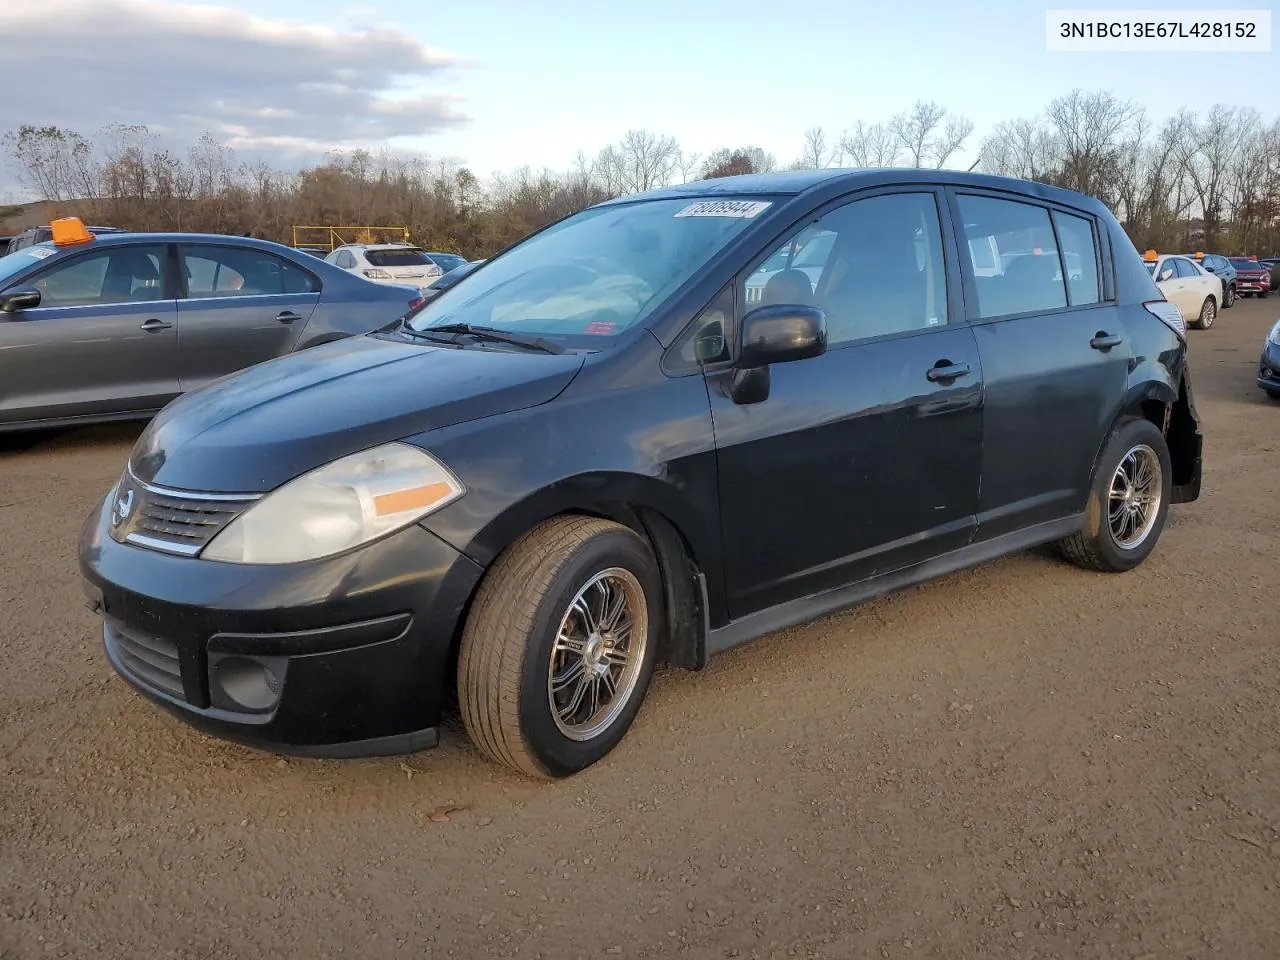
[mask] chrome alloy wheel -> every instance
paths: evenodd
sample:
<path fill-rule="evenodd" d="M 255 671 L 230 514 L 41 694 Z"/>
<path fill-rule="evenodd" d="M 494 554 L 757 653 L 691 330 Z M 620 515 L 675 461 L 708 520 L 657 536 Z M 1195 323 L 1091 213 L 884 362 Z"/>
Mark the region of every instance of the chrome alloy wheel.
<path fill-rule="evenodd" d="M 1162 469 L 1160 460 L 1154 449 L 1144 443 L 1131 448 L 1120 461 L 1111 481 L 1108 508 L 1109 529 L 1116 546 L 1124 550 L 1132 550 L 1141 545 L 1150 534 L 1155 525 L 1162 501 Z"/>
<path fill-rule="evenodd" d="M 577 741 L 588 741 L 605 731 L 624 710 L 636 686 L 644 659 L 649 630 L 647 602 L 637 577 L 625 569 L 613 567 L 594 575 L 577 593 L 562 618 L 552 647 L 548 671 L 548 699 L 557 727 L 564 736 Z"/>

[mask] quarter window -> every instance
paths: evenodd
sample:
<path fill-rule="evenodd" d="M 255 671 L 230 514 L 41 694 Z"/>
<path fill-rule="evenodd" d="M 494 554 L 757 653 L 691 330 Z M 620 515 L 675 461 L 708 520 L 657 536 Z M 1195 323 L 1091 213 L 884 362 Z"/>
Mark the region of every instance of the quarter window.
<path fill-rule="evenodd" d="M 826 313 L 829 346 L 947 324 L 946 285 L 940 226 L 933 192 L 887 194 L 846 203 L 798 231 L 777 248 L 745 279 L 743 294 L 745 309 L 778 304 L 815 305 Z"/>
<path fill-rule="evenodd" d="M 55 265 L 33 279 L 33 285 L 41 291 L 41 307 L 56 307 L 121 304 L 160 300 L 164 297 L 162 274 L 164 251 L 163 246 L 113 246 L 106 249 Z"/>
<path fill-rule="evenodd" d="M 288 294 L 316 292 L 316 282 L 307 272 L 279 257 L 253 248 L 226 246 L 190 246 L 183 249 L 183 264 L 186 274 L 189 298 L 196 299 Z"/>
<path fill-rule="evenodd" d="M 1063 260 L 1067 268 L 1067 284 L 1072 306 L 1100 303 L 1100 288 L 1095 238 L 1091 220 L 1055 211 L 1053 216 L 1062 250 Z"/>
<path fill-rule="evenodd" d="M 977 315 L 983 318 L 1059 309 L 1068 306 L 1059 253 L 1048 209 L 1031 204 L 970 195 L 961 195 L 957 198 L 977 294 Z M 996 251 L 998 270 L 993 271 L 972 254 L 985 248 Z M 1097 287 L 1096 265 L 1092 280 Z"/>

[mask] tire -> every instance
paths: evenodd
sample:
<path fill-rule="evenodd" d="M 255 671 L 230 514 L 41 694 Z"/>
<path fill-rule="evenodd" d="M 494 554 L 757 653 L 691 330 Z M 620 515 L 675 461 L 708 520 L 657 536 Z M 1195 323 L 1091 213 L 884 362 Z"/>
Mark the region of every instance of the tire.
<path fill-rule="evenodd" d="M 535 778 L 550 779 L 570 776 L 601 760 L 622 740 L 639 711 L 652 676 L 660 628 L 664 620 L 662 582 L 649 543 L 625 525 L 578 515 L 549 520 L 523 535 L 500 556 L 482 581 L 463 631 L 457 667 L 458 695 L 465 728 L 476 747 L 490 759 Z M 594 621 L 604 621 L 604 603 L 612 597 L 626 600 L 620 623 L 630 614 L 632 626 L 625 648 L 611 647 L 610 630 L 590 629 L 576 604 L 583 599 Z M 616 695 L 592 714 L 592 687 L 603 702 L 612 683 Z M 554 692 L 552 680 L 553 662 L 560 677 L 571 674 L 576 678 Z M 621 664 L 615 657 L 629 650 L 635 656 Z M 575 705 L 578 716 L 557 710 Z"/>
<path fill-rule="evenodd" d="M 1270 294 L 1270 290 L 1266 289 L 1259 292 L 1257 295 L 1260 299 L 1266 299 Z"/>
<path fill-rule="evenodd" d="M 1159 429 L 1145 419 L 1127 417 L 1117 425 L 1108 439 L 1098 460 L 1081 531 L 1061 541 L 1059 545 L 1066 558 L 1080 567 L 1093 571 L 1115 573 L 1128 571 L 1141 564 L 1154 549 L 1164 528 L 1172 489 L 1172 466 L 1167 444 Z M 1116 497 L 1123 489 L 1120 472 L 1130 473 L 1133 467 L 1144 463 L 1149 473 L 1153 464 L 1158 465 L 1159 476 L 1151 479 L 1149 488 L 1158 487 L 1158 499 L 1147 505 L 1155 511 L 1145 515 L 1143 526 L 1125 534 L 1129 527 L 1120 527 L 1117 534 Z M 1132 501 L 1121 501 L 1119 506 L 1129 512 Z"/>
<path fill-rule="evenodd" d="M 1234 285 L 1229 285 L 1224 294 L 1223 309 L 1228 309 L 1234 306 L 1237 298 L 1236 289 Z"/>
<path fill-rule="evenodd" d="M 1197 319 L 1190 324 L 1193 328 L 1204 330 L 1211 328 L 1216 318 L 1217 312 L 1217 307 L 1215 299 L 1211 296 L 1205 298 Z"/>

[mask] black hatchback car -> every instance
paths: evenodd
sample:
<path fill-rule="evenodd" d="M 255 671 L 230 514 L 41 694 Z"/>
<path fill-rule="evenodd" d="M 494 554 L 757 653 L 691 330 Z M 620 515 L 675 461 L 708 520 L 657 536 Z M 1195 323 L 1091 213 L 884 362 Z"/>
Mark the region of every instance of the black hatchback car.
<path fill-rule="evenodd" d="M 1158 543 L 1170 505 L 1199 497 L 1202 439 L 1188 372 L 1184 329 L 1110 212 L 1093 198 L 1035 183 L 949 171 L 819 171 L 718 179 L 625 197 L 574 214 L 514 246 L 399 324 L 250 368 L 175 400 L 141 434 L 119 481 L 84 525 L 78 550 L 89 606 L 101 615 L 106 651 L 116 670 L 154 700 L 210 733 L 283 752 L 336 756 L 397 753 L 435 746 L 445 701 L 455 691 L 467 732 L 483 754 L 533 776 L 564 777 L 601 759 L 620 742 L 639 710 L 657 661 L 700 670 L 714 653 L 871 597 L 1030 546 L 1057 541 L 1068 559 L 1092 571 L 1123 572 L 1142 562 Z M 794 269 L 791 252 L 831 233 L 823 263 Z"/>

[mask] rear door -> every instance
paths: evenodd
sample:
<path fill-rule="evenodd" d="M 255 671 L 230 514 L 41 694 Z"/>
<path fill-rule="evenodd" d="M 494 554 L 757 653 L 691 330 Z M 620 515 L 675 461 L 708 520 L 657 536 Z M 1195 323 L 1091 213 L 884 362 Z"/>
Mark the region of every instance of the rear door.
<path fill-rule="evenodd" d="M 732 369 L 707 370 L 719 470 L 726 585 L 731 617 L 903 567 L 966 544 L 973 532 L 979 493 L 982 435 L 982 372 L 974 338 L 960 315 L 958 291 L 947 282 L 947 263 L 956 261 L 938 192 L 927 186 L 859 196 L 831 207 L 767 250 L 741 275 L 732 298 L 740 313 L 759 306 L 800 303 L 822 307 L 828 319 L 828 350 L 819 357 L 771 366 L 769 396 L 757 403 L 739 404 L 731 396 Z M 796 250 L 826 250 L 798 266 Z"/>
<path fill-rule="evenodd" d="M 1131 353 L 1109 273 L 1103 270 L 1098 224 L 1091 215 L 1017 196 L 956 188 L 950 191 L 953 217 L 970 250 L 993 244 L 1002 251 L 1015 251 L 997 275 L 975 268 L 971 256 L 962 257 L 968 319 L 978 341 L 985 387 L 984 445 L 977 539 L 982 540 L 1073 515 L 1083 509 L 1098 446 L 1125 394 Z M 1064 275 L 1063 253 L 1072 266 Z"/>
<path fill-rule="evenodd" d="M 288 260 L 255 247 L 227 244 L 184 244 L 179 246 L 180 277 L 185 284 L 185 297 L 178 302 L 179 334 L 179 377 L 183 391 L 195 389 L 225 375 L 288 352 L 315 309 L 322 290 L 317 276 Z"/>
<path fill-rule="evenodd" d="M 99 416 L 158 409 L 179 393 L 176 308 L 165 244 L 109 244 L 59 259 L 10 288 L 33 286 L 41 292 L 40 306 L 0 316 L 0 422 Z"/>

